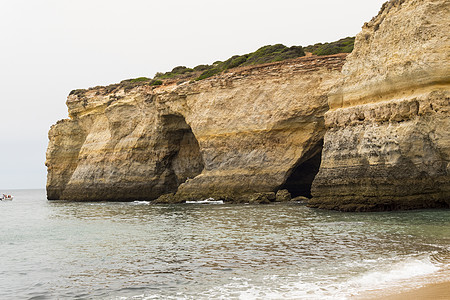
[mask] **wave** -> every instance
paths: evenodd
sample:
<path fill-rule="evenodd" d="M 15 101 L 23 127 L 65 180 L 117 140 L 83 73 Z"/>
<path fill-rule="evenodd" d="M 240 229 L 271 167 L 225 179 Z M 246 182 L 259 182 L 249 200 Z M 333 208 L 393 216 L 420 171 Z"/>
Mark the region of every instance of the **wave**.
<path fill-rule="evenodd" d="M 242 278 L 234 277 L 230 283 L 194 294 L 185 295 L 179 294 L 176 299 L 270 299 L 339 300 L 345 300 L 368 292 L 394 288 L 398 291 L 420 286 L 426 283 L 426 276 L 438 273 L 443 267 L 433 262 L 430 255 L 419 257 L 410 257 L 402 261 L 394 263 L 380 263 L 375 270 L 368 271 L 346 280 L 340 280 L 332 276 L 325 276 L 309 282 L 304 279 L 306 274 L 300 273 L 289 278 L 275 275 L 268 275 L 257 283 L 251 278 Z M 138 299 L 153 299 L 161 297 L 171 299 L 165 295 L 151 295 L 147 294 Z"/>
<path fill-rule="evenodd" d="M 213 198 L 209 198 L 207 199 L 195 201 L 186 201 L 187 204 L 224 204 L 224 201 L 222 200 L 216 200 Z"/>
<path fill-rule="evenodd" d="M 365 291 L 381 290 L 394 288 L 399 289 L 407 289 L 429 283 L 428 281 L 432 281 L 432 277 L 426 278 L 429 276 L 437 273 L 445 266 L 432 260 L 432 254 L 430 255 L 414 258 L 409 258 L 403 261 L 395 263 L 383 265 L 380 265 L 380 270 L 372 271 L 367 272 L 350 280 L 345 284 L 346 288 L 354 294 L 358 294 Z"/>

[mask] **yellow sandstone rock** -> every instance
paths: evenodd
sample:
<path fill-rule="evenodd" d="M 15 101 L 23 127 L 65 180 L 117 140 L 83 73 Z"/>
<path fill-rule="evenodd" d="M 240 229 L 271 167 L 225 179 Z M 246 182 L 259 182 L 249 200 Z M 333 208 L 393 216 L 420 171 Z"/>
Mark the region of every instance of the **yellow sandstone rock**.
<path fill-rule="evenodd" d="M 450 2 L 445 0 L 397 0 L 385 3 L 379 14 L 363 27 L 362 31 L 357 35 L 354 51 L 348 58 L 342 70 L 343 76 L 330 95 L 330 109 L 325 116 L 327 131 L 324 144 L 321 168 L 313 184 L 311 206 L 331 209 L 350 210 L 380 210 L 437 207 L 448 207 L 450 203 L 450 128 L 449 99 L 450 69 L 449 14 Z"/>
<path fill-rule="evenodd" d="M 275 191 L 284 184 L 296 165 L 320 154 L 320 149 L 325 131 L 323 115 L 328 109 L 327 94 L 338 78 L 346 55 L 336 55 L 325 57 L 312 57 L 234 70 L 226 74 L 197 82 L 189 82 L 156 88 L 146 85 L 130 87 L 118 85 L 73 91 L 67 101 L 70 118 L 53 126 L 49 134 L 50 141 L 47 156 L 48 175 L 47 190 L 49 199 L 92 200 L 153 200 L 162 195 L 177 192 L 173 201 L 179 201 L 212 197 L 238 201 L 249 201 L 254 193 Z"/>
<path fill-rule="evenodd" d="M 450 69 L 450 2 L 446 0 L 392 0 L 385 3 L 377 16 L 364 25 L 357 37 L 354 50 L 347 58 L 345 54 L 321 57 L 311 56 L 275 63 L 231 70 L 227 73 L 196 82 L 179 82 L 156 87 L 145 84 L 122 84 L 72 91 L 67 100 L 70 119 L 61 121 L 50 129 L 47 156 L 48 176 L 47 187 L 48 199 L 91 200 L 156 200 L 161 203 L 212 198 L 238 202 L 265 203 L 304 196 L 310 198 L 308 205 L 321 208 L 358 211 L 444 207 L 450 207 L 450 109 L 449 105 Z"/>

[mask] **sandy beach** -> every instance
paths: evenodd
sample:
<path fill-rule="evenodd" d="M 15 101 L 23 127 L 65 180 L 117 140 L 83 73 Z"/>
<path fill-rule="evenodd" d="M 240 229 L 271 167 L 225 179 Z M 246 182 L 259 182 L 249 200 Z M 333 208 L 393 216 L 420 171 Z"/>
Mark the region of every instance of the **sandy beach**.
<path fill-rule="evenodd" d="M 371 300 L 375 299 L 392 300 L 450 300 L 450 282 L 444 282 L 442 283 L 437 283 L 426 285 L 426 286 L 397 293 L 391 290 L 386 290 L 379 292 L 371 292 L 370 295 L 365 295 L 361 297 L 357 297 L 354 299 L 361 300 Z"/>

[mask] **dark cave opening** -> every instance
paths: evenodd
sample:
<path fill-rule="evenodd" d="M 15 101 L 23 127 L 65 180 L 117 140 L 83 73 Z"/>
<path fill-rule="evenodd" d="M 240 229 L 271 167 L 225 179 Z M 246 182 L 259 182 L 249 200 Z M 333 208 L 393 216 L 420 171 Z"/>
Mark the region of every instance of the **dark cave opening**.
<path fill-rule="evenodd" d="M 311 189 L 312 183 L 319 170 L 321 162 L 321 158 L 323 145 L 323 140 L 312 150 L 310 155 L 306 155 L 307 159 L 305 160 L 300 160 L 288 176 L 286 180 L 281 189 L 287 189 L 290 193 L 292 197 L 305 196 L 303 197 L 312 198 Z"/>
<path fill-rule="evenodd" d="M 161 119 L 163 126 L 165 132 L 163 136 L 163 141 L 167 148 L 166 157 L 162 164 L 164 166 L 163 173 L 164 171 L 163 179 L 164 193 L 176 192 L 180 184 L 185 182 L 188 178 L 193 178 L 202 172 L 204 165 L 203 159 L 198 142 L 190 127 L 186 122 L 184 116 L 171 114 L 169 115 L 163 115 Z"/>

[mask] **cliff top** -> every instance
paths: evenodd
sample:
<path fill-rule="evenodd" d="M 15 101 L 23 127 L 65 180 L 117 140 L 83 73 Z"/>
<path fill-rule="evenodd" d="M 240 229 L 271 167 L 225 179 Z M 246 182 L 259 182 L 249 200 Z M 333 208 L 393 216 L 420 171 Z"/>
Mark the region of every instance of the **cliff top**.
<path fill-rule="evenodd" d="M 233 76 L 247 76 L 256 72 L 260 74 L 278 69 L 279 70 L 287 66 L 294 67 L 298 71 L 305 72 L 314 71 L 320 68 L 335 69 L 340 69 L 345 61 L 348 53 L 343 53 L 319 56 L 309 53 L 308 55 L 292 59 L 255 65 L 241 66 L 224 71 L 211 77 L 217 79 L 217 78 Z M 158 89 L 185 83 L 195 84 L 195 77 L 202 73 L 198 71 L 196 72 L 171 78 L 164 79 L 160 84 L 155 84 L 155 79 L 139 78 L 121 81 L 120 83 L 113 84 L 106 86 L 98 86 L 85 89 L 79 89 L 71 91 L 69 95 L 81 96 L 88 92 L 94 91 L 98 94 L 105 95 L 122 89 L 127 91 L 137 87 L 145 86 L 155 90 Z M 205 80 L 211 79 L 207 77 Z"/>
<path fill-rule="evenodd" d="M 193 68 L 189 68 L 184 66 L 177 66 L 168 72 L 162 73 L 156 73 L 153 79 L 142 77 L 124 80 L 119 83 L 109 85 L 105 87 L 99 86 L 87 89 L 79 89 L 71 91 L 69 95 L 74 95 L 81 94 L 88 90 L 102 88 L 109 92 L 119 88 L 123 88 L 127 90 L 139 86 L 144 85 L 157 87 L 163 85 L 165 86 L 188 81 L 199 81 L 217 75 L 229 72 L 235 72 L 237 68 L 248 67 L 252 68 L 261 66 L 266 67 L 269 65 L 274 65 L 302 57 L 307 56 L 324 56 L 345 53 L 351 53 L 354 46 L 355 37 L 347 37 L 334 42 L 324 43 L 319 43 L 305 47 L 297 46 L 287 47 L 281 44 L 271 45 L 264 46 L 253 52 L 242 55 L 235 55 L 224 61 L 217 61 L 210 65 L 199 65 Z"/>

